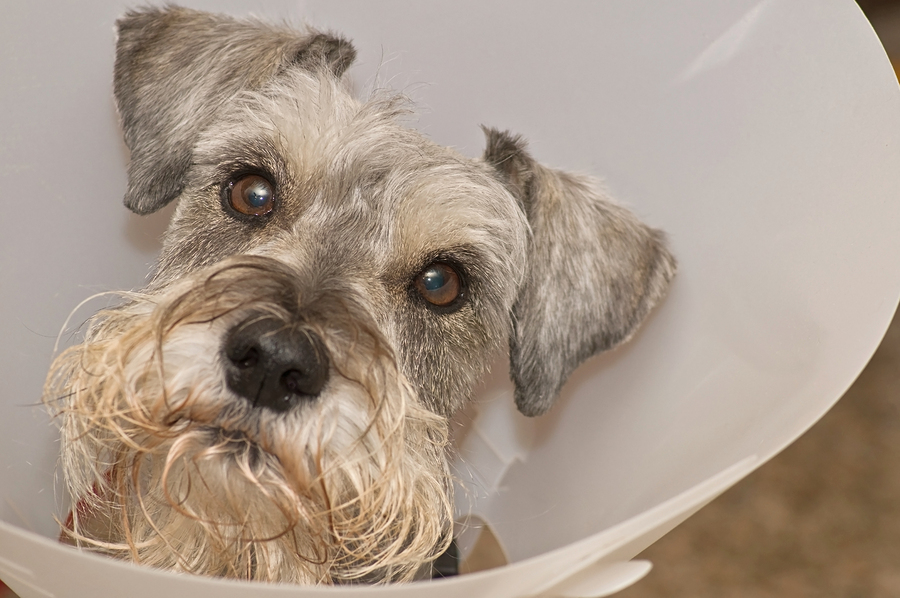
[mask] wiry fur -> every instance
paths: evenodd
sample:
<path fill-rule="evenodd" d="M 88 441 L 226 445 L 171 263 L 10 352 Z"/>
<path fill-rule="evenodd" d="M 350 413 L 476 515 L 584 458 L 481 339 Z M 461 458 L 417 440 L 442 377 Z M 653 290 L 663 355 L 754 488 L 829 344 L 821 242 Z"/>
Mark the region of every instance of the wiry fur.
<path fill-rule="evenodd" d="M 468 159 L 402 126 L 405 101 L 388 95 L 361 102 L 349 94 L 340 78 L 355 53 L 347 41 L 311 30 L 298 31 L 172 7 L 134 11 L 120 21 L 115 88 L 127 143 L 132 151 L 126 206 L 142 214 L 179 201 L 148 289 L 95 316 L 82 344 L 59 355 L 48 378 L 44 397 L 61 417 L 64 474 L 76 506 L 64 532 L 72 543 L 152 566 L 234 578 L 311 583 L 406 581 L 442 551 L 450 539 L 451 515 L 446 451 L 448 416 L 465 404 L 491 356 L 508 338 L 517 405 L 527 416 L 546 412 L 570 372 L 583 360 L 628 338 L 664 292 L 675 266 L 661 235 L 613 202 L 590 181 L 538 165 L 518 137 L 488 129 L 485 159 Z M 229 381 L 228 338 L 262 323 L 291 335 L 327 367 L 327 383 L 289 409 L 269 407 L 235 390 Z M 275 188 L 275 208 L 264 217 L 238 214 L 226 201 L 227 185 L 248 172 L 265 176 Z M 431 306 L 416 289 L 415 278 L 435 262 L 453 264 L 464 281 L 460 298 L 450 307 Z"/>
<path fill-rule="evenodd" d="M 294 319 L 284 293 L 292 286 L 290 270 L 268 258 L 231 258 L 158 294 L 132 294 L 124 306 L 98 314 L 84 344 L 61 354 L 47 388 L 52 397 L 68 392 L 64 402 L 63 455 L 70 489 L 83 500 L 73 514 L 72 537 L 80 544 L 151 565 L 197 573 L 263 580 L 314 583 L 368 579 L 406 579 L 443 548 L 450 515 L 445 459 L 447 421 L 421 406 L 406 378 L 397 372 L 394 357 L 372 322 L 362 322 L 345 297 L 328 298 L 327 317 L 310 323 L 328 343 L 328 351 L 337 358 L 330 400 L 312 401 L 284 415 L 253 408 L 247 400 L 229 398 L 218 354 L 207 350 L 234 321 L 266 315 L 287 323 Z"/>
<path fill-rule="evenodd" d="M 546 413 L 573 369 L 590 356 L 612 348 L 630 338 L 650 310 L 665 293 L 675 270 L 675 263 L 665 246 L 663 233 L 649 229 L 629 211 L 610 200 L 595 180 L 543 167 L 529 156 L 520 137 L 486 128 L 488 142 L 484 158 L 495 166 L 521 203 L 531 225 L 532 241 L 527 273 L 513 309 L 514 326 L 510 340 L 511 375 L 516 385 L 516 403 L 522 413 L 532 416 Z"/>

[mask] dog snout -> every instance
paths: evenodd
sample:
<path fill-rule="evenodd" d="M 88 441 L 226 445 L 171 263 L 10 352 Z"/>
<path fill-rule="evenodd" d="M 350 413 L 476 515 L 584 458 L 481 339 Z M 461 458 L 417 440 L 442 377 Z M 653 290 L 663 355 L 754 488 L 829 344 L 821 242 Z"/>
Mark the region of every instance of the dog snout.
<path fill-rule="evenodd" d="M 231 390 L 257 407 L 270 409 L 277 412 L 284 412 L 305 401 L 315 399 L 321 392 L 328 380 L 330 363 L 324 344 L 314 332 L 270 318 L 255 318 L 233 327 L 226 336 L 222 351 L 226 373 L 226 382 Z"/>

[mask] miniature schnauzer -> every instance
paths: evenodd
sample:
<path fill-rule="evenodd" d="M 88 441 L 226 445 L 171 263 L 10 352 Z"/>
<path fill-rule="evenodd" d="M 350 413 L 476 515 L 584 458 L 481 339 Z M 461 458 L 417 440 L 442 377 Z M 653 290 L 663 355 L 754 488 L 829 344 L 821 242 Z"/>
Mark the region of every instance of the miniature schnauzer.
<path fill-rule="evenodd" d="M 676 267 L 661 234 L 612 201 L 592 180 L 538 165 L 518 136 L 488 128 L 484 157 L 469 159 L 399 124 L 409 104 L 396 94 L 356 100 L 341 77 L 356 55 L 351 44 L 337 36 L 173 7 L 134 10 L 119 20 L 114 92 L 131 156 L 125 205 L 141 215 L 178 202 L 149 286 L 92 318 L 83 342 L 56 357 L 44 396 L 60 417 L 63 471 L 74 505 L 62 535 L 70 543 L 151 566 L 214 576 L 307 584 L 404 581 L 416 578 L 449 545 L 453 517 L 448 459 L 448 417 L 467 402 L 492 353 L 508 345 L 516 405 L 528 417 L 546 413 L 569 374 L 586 358 L 626 341 L 665 292 Z"/>

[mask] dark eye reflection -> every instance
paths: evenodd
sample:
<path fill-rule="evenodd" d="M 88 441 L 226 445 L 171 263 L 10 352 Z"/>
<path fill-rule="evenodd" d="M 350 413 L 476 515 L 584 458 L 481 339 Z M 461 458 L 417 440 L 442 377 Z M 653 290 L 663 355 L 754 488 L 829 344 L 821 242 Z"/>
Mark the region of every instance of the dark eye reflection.
<path fill-rule="evenodd" d="M 270 181 L 259 175 L 251 174 L 242 177 L 229 184 L 227 191 L 227 200 L 230 206 L 239 213 L 251 216 L 261 216 L 269 213 L 275 208 L 274 187 Z"/>
<path fill-rule="evenodd" d="M 441 262 L 433 262 L 418 274 L 414 282 L 414 286 L 421 296 L 432 305 L 443 307 L 449 306 L 460 297 L 462 290 L 462 282 L 459 274 L 451 265 Z"/>

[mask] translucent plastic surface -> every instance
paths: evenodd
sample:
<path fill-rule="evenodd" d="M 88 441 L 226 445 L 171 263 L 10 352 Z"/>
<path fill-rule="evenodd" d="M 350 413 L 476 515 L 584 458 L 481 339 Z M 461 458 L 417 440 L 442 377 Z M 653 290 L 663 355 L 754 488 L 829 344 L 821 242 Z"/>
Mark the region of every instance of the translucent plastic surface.
<path fill-rule="evenodd" d="M 0 21 L 0 175 L 4 212 L 0 226 L 0 578 L 24 598 L 43 596 L 376 596 L 598 596 L 614 592 L 646 573 L 646 564 L 624 562 L 799 436 L 839 398 L 867 361 L 888 325 L 900 294 L 900 92 L 892 69 L 868 23 L 852 0 L 537 2 L 269 2 L 185 2 L 197 8 L 306 21 L 353 38 L 360 57 L 350 72 L 361 95 L 383 84 L 409 93 L 423 109 L 416 125 L 433 139 L 474 157 L 483 150 L 479 123 L 521 133 L 541 162 L 603 177 L 614 196 L 668 234 L 681 268 L 668 297 L 629 346 L 590 361 L 575 373 L 552 413 L 531 421 L 515 412 L 503 362 L 483 387 L 481 404 L 464 413 L 460 442 L 458 510 L 489 522 L 514 564 L 452 580 L 385 588 L 351 587 L 310 589 L 225 582 L 152 571 L 77 552 L 54 542 L 60 508 L 53 480 L 57 452 L 56 435 L 38 402 L 56 335 L 73 306 L 97 291 L 139 287 L 153 261 L 169 212 L 141 218 L 122 207 L 127 159 L 112 100 L 113 21 L 128 5 L 112 1 L 49 4 L 12 0 Z"/>

